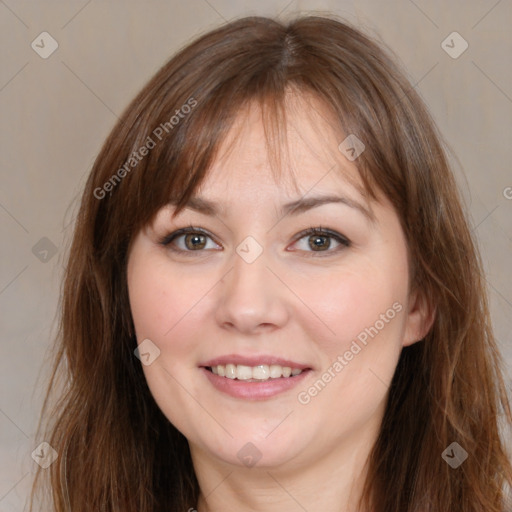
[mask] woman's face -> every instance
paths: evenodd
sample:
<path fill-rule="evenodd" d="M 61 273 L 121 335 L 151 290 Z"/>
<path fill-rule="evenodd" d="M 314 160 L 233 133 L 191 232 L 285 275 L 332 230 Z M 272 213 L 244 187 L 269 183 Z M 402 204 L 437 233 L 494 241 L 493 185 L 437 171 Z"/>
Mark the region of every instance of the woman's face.
<path fill-rule="evenodd" d="M 188 439 L 192 454 L 237 465 L 268 467 L 307 467 L 323 456 L 335 455 L 355 443 L 366 448 L 378 433 L 388 391 L 402 347 L 423 337 L 420 301 L 409 295 L 408 266 L 406 242 L 397 215 L 385 199 L 368 204 L 353 184 L 360 183 L 356 166 L 337 149 L 342 140 L 324 120 L 329 115 L 319 103 L 315 107 L 320 116 L 297 99 L 297 108 L 288 110 L 289 160 L 298 188 L 293 187 L 284 166 L 282 180 L 275 182 L 270 168 L 259 110 L 253 107 L 239 117 L 232 133 L 240 133 L 240 141 L 228 155 L 221 153 L 197 194 L 196 202 L 172 219 L 172 204 L 158 211 L 154 224 L 139 232 L 131 247 L 127 273 L 130 302 L 138 343 L 142 342 L 143 368 L 152 395 L 165 415 Z M 193 234 L 170 236 L 178 229 L 194 226 Z M 330 233 L 303 234 L 308 228 L 321 228 Z M 340 201 L 315 202 L 325 196 L 336 196 Z M 204 206 L 207 201 L 215 210 L 215 215 Z M 285 205 L 299 202 L 295 211 Z"/>

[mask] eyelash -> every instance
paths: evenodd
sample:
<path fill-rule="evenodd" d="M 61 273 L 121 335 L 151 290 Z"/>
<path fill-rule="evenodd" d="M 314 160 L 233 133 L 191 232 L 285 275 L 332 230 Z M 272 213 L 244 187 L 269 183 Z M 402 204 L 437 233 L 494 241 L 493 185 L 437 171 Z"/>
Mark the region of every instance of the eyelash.
<path fill-rule="evenodd" d="M 317 227 L 311 227 L 299 233 L 294 243 L 295 243 L 307 236 L 318 235 L 334 239 L 341 245 L 333 250 L 319 251 L 304 251 L 310 254 L 306 257 L 319 257 L 328 256 L 338 252 L 343 249 L 351 246 L 350 240 L 338 233 L 322 227 L 321 225 Z M 169 248 L 174 252 L 183 254 L 187 256 L 193 256 L 194 253 L 204 252 L 204 249 L 192 250 L 187 250 L 179 249 L 171 246 L 173 241 L 180 236 L 190 234 L 200 234 L 212 238 L 207 232 L 199 228 L 198 228 L 191 225 L 177 230 L 163 237 L 159 242 L 162 245 Z"/>

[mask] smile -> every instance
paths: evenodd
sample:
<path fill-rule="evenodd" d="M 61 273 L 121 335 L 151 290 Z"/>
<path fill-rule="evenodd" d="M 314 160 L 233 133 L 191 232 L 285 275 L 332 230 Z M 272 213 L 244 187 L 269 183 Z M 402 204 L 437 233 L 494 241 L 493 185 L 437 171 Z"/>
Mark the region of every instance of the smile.
<path fill-rule="evenodd" d="M 279 365 L 269 365 L 267 373 L 266 368 L 260 368 L 268 365 L 259 365 L 254 367 L 242 365 L 228 365 L 217 365 L 213 367 L 201 367 L 200 369 L 205 377 L 207 382 L 215 389 L 223 394 L 234 398 L 246 400 L 257 401 L 266 400 L 278 395 L 283 395 L 287 391 L 291 390 L 299 385 L 311 372 L 310 368 L 300 369 L 296 369 L 293 375 L 291 367 L 280 367 Z M 264 379 L 251 377 L 245 379 L 240 377 L 247 377 L 255 373 L 261 376 L 269 374 Z M 270 373 L 273 366 L 274 375 L 280 372 L 280 377 L 272 377 Z M 225 376 L 219 375 L 219 366 L 222 367 L 220 371 L 224 370 Z M 239 375 L 238 371 L 239 366 L 243 366 Z M 213 368 L 216 368 L 217 373 L 214 373 Z M 226 375 L 227 371 L 230 376 Z"/>
<path fill-rule="evenodd" d="M 275 365 L 268 365 L 264 364 L 255 366 L 251 366 L 231 364 L 221 365 L 220 364 L 211 367 L 207 367 L 207 369 L 216 375 L 230 379 L 236 379 L 250 382 L 261 381 L 265 381 L 271 379 L 287 378 L 299 375 L 303 372 L 303 369 L 293 368 L 287 366 Z"/>

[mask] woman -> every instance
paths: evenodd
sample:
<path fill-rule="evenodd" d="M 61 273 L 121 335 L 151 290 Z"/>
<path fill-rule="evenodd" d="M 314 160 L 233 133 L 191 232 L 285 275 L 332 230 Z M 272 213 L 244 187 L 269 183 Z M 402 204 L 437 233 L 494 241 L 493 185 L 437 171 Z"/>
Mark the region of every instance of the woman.
<path fill-rule="evenodd" d="M 505 512 L 512 471 L 498 425 L 512 423 L 500 360 L 492 332 L 481 265 L 436 128 L 420 98 L 388 55 L 365 35 L 335 17 L 304 17 L 284 25 L 271 19 L 252 17 L 232 22 L 197 39 L 164 65 L 129 106 L 99 153 L 84 192 L 64 282 L 61 327 L 49 396 L 59 397 L 53 410 L 45 403 L 46 441 L 60 454 L 48 470 L 53 510 L 156 511 L 277 510 L 287 509 L 377 512 Z"/>

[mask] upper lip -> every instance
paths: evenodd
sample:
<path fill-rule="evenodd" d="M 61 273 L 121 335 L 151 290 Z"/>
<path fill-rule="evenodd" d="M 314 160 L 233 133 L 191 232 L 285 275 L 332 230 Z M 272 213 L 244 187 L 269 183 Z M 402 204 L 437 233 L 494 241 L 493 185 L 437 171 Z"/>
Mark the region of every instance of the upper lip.
<path fill-rule="evenodd" d="M 210 367 L 220 365 L 225 365 L 230 364 L 250 366 L 252 367 L 262 365 L 279 365 L 283 367 L 290 367 L 293 369 L 299 369 L 303 370 L 312 368 L 308 365 L 271 355 L 255 355 L 247 356 L 234 354 L 230 354 L 214 358 L 200 364 L 201 367 Z"/>

